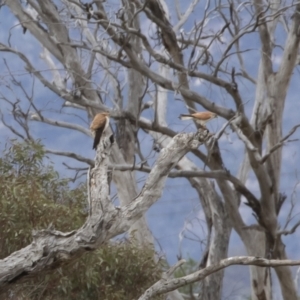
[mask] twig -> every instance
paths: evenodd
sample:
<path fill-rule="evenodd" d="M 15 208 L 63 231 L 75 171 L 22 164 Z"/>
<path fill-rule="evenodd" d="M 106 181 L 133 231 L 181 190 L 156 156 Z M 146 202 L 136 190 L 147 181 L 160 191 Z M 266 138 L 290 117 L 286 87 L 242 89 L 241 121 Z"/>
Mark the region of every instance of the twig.
<path fill-rule="evenodd" d="M 56 155 L 69 157 L 77 160 L 81 162 L 87 163 L 88 165 L 93 166 L 94 166 L 94 161 L 92 160 L 75 153 L 71 152 L 67 152 L 55 150 L 49 149 L 45 149 L 45 153 L 48 153 Z"/>
<path fill-rule="evenodd" d="M 299 221 L 289 230 L 283 230 L 278 232 L 277 234 L 280 235 L 286 235 L 293 234 L 300 225 L 300 221 Z"/>
<path fill-rule="evenodd" d="M 261 165 L 262 164 L 269 158 L 271 154 L 281 147 L 282 147 L 285 141 L 289 142 L 293 142 L 295 140 L 287 141 L 287 140 L 290 136 L 294 134 L 296 130 L 300 127 L 300 124 L 296 125 L 295 125 L 285 137 L 280 140 L 280 142 L 275 145 L 270 149 L 268 153 L 263 156 L 260 161 Z"/>

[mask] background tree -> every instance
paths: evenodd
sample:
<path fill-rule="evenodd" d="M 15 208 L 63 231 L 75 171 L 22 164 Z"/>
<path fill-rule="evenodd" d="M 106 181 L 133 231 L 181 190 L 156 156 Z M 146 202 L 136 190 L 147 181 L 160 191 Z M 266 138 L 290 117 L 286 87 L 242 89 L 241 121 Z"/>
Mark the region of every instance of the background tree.
<path fill-rule="evenodd" d="M 281 228 L 279 222 L 281 209 L 286 197 L 281 191 L 283 147 L 298 127 L 294 118 L 287 118 L 288 134 L 282 134 L 283 116 L 288 91 L 297 62 L 299 42 L 299 3 L 291 1 L 262 1 L 240 2 L 222 1 L 203 4 L 196 0 L 187 4 L 183 13 L 179 2 L 171 3 L 157 0 L 83 3 L 76 1 L 12 1 L 3 2 L 4 8 L 18 19 L 17 25 L 12 26 L 0 46 L 7 56 L 4 63 L 9 76 L 3 75 L 2 103 L 11 110 L 14 123 L 2 117 L 3 123 L 15 134 L 26 140 L 34 140 L 32 120 L 61 128 L 74 129 L 89 136 L 89 131 L 72 120 L 51 111 L 70 112 L 70 107 L 87 113 L 89 120 L 97 111 L 110 109 L 112 116 L 116 121 L 116 143 L 112 145 L 109 155 L 113 187 L 117 192 L 124 219 L 122 231 L 130 225 L 130 233 L 140 245 L 148 247 L 154 243 L 144 217 L 139 218 L 160 195 L 165 175 L 152 166 L 164 166 L 164 171 L 175 177 L 185 177 L 198 194 L 207 224 L 207 241 L 200 267 L 209 267 L 218 263 L 227 256 L 230 233 L 233 228 L 246 248 L 248 255 L 279 259 L 288 258 L 281 235 L 295 232 L 298 222 L 289 231 L 287 227 L 292 218 L 292 209 Z M 187 109 L 191 112 L 205 108 L 218 114 L 226 123 L 214 137 L 206 138 L 202 129 L 193 137 L 189 135 L 173 138 L 181 128 L 174 124 L 174 118 L 182 111 Z M 270 269 L 251 266 L 251 287 L 252 299 L 271 299 Z M 221 271 L 203 279 L 199 299 L 220 299 L 224 273 Z M 290 267 L 283 265 L 274 269 L 284 299 L 298 299 Z M 43 64 L 14 47 L 21 26 L 43 60 Z M 82 154 L 66 152 L 60 149 L 45 149 L 49 153 L 71 157 L 94 167 L 93 161 Z M 223 149 L 228 148 L 238 157 L 241 141 L 245 151 L 240 170 L 236 168 L 236 161 L 227 157 Z M 140 194 L 134 170 L 151 172 Z M 36 96 L 36 79 L 52 92 L 46 101 Z M 252 211 L 256 221 L 245 220 L 239 209 L 242 198 Z M 23 64 L 27 78 L 17 78 L 12 57 L 17 57 Z M 149 141 L 153 141 L 154 149 L 164 149 L 164 153 L 149 155 Z M 198 133 L 207 148 L 196 149 L 194 143 Z M 113 218 L 115 209 L 105 201 L 107 212 L 105 219 Z M 148 196 L 149 183 L 155 184 L 156 192 L 151 201 Z M 254 180 L 259 189 L 247 187 L 246 180 Z M 136 222 L 126 222 L 127 213 L 135 215 Z M 96 166 L 106 166 L 105 158 L 96 160 Z M 182 148 L 178 143 L 187 139 L 192 143 Z M 230 126 L 233 132 L 230 139 L 225 126 Z M 48 102 L 54 95 L 59 98 L 59 102 Z M 173 154 L 172 165 L 164 165 Z M 259 61 L 258 68 L 253 68 L 253 61 Z M 169 172 L 174 163 L 177 171 Z M 109 234 L 118 233 L 115 226 Z M 142 207 L 136 208 L 137 203 L 143 203 Z M 177 292 L 173 297 L 181 297 Z M 130 211 L 135 206 L 136 212 Z M 181 101 L 173 100 L 180 97 Z"/>

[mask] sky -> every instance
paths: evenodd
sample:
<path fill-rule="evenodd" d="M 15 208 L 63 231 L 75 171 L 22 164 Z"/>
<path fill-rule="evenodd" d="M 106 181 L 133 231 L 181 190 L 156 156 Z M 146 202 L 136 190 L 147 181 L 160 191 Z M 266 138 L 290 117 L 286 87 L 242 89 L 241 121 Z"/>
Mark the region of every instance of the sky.
<path fill-rule="evenodd" d="M 174 264 L 179 256 L 200 260 L 204 247 L 203 243 L 206 235 L 206 228 L 203 212 L 196 193 L 186 179 L 168 179 L 162 197 L 149 210 L 146 215 L 149 226 L 155 238 L 157 249 L 166 256 L 170 264 Z M 85 112 L 71 108 L 61 108 L 62 100 L 43 86 L 39 81 L 25 71 L 23 63 L 12 54 L 0 52 L 0 92 L 11 99 L 17 98 L 21 100 L 20 105 L 24 108 L 28 106 L 28 102 L 19 88 L 15 87 L 10 91 L 6 86 L 10 81 L 7 64 L 17 80 L 21 82 L 30 95 L 34 91 L 32 96 L 38 108 L 42 110 L 46 117 L 77 124 L 85 128 L 89 128 L 89 121 Z M 31 122 L 30 129 L 33 136 L 40 139 L 46 148 L 64 151 L 73 151 L 90 159 L 94 158 L 94 154 L 91 137 L 77 131 L 60 128 L 36 122 Z M 283 147 L 282 177 L 280 190 L 287 195 L 288 199 L 284 205 L 279 218 L 280 226 L 284 225 L 291 206 L 291 200 L 295 202 L 293 210 L 294 217 L 292 224 L 299 220 L 299 187 L 298 182 L 300 163 L 299 141 L 300 133 L 296 132 L 293 137 L 296 141 L 289 143 Z M 39 69 L 44 70 L 43 74 L 48 78 L 52 79 L 52 73 L 40 56 L 42 49 L 29 32 L 23 34 L 22 29 L 6 7 L 2 7 L 0 11 L 0 42 L 6 44 L 10 35 L 10 42 L 13 48 L 25 54 Z M 238 300 L 249 294 L 249 270 L 245 267 L 236 266 L 227 269 L 224 284 L 223 299 Z M 242 161 L 244 148 L 242 142 L 228 129 L 220 141 L 220 147 L 225 163 L 226 168 L 230 170 L 231 174 L 236 174 Z M 300 107 L 299 94 L 299 68 L 296 67 L 291 82 L 284 112 L 283 133 L 288 133 L 291 128 L 298 123 Z M 185 106 L 179 95 L 168 92 L 168 106 L 167 123 L 169 127 L 178 132 L 188 132 L 195 131 L 194 125 L 190 122 L 183 123 L 178 118 L 179 114 L 187 111 Z M 252 33 L 251 38 L 244 37 L 241 41 L 241 49 L 251 49 L 243 55 L 245 62 L 245 67 L 252 77 L 256 79 L 260 55 L 260 46 L 258 35 Z M 218 104 L 228 107 L 234 107 L 230 99 L 224 92 L 201 80 L 192 80 L 191 88 L 209 99 L 213 99 Z M 244 80 L 238 80 L 239 89 L 244 101 L 247 116 L 251 117 L 255 94 L 255 86 Z M 85 164 L 66 157 L 48 155 L 63 178 L 73 176 L 73 172 L 65 168 L 63 162 L 73 167 L 85 167 Z M 300 244 L 300 234 L 297 230 L 293 236 L 283 237 L 289 258 L 299 259 L 298 251 Z M 159 154 L 152 151 L 153 140 L 140 133 L 142 150 L 145 156 L 150 156 L 149 161 L 153 164 Z M 229 255 L 242 255 L 246 254 L 244 247 L 237 234 L 233 230 L 230 241 Z M 12 119 L 9 105 L 0 98 L 0 110 L 6 122 L 11 125 L 16 124 Z M 203 13 L 201 4 L 192 14 L 184 29 L 187 33 Z M 15 137 L 0 121 L 0 150 L 8 139 Z M 255 223 L 250 209 L 243 202 L 239 208 L 245 221 L 249 225 Z M 272 60 L 276 71 L 281 61 L 282 49 L 278 45 L 275 49 Z M 253 193 L 258 195 L 259 191 L 254 175 L 250 174 L 246 184 Z M 212 121 L 208 126 L 211 132 L 217 132 L 226 121 L 221 118 Z M 281 25 L 276 32 L 276 45 L 285 41 L 285 34 Z M 222 28 L 223 24 L 214 14 L 210 25 L 212 29 Z M 211 48 L 211 54 L 217 59 L 224 47 L 217 44 Z M 176 23 L 174 6 L 168 1 L 171 21 Z M 137 173 L 140 189 L 148 174 Z M 238 67 L 237 58 L 230 58 L 226 63 L 230 66 Z M 281 299 L 276 284 L 274 284 L 274 300 Z M 153 111 L 146 111 L 143 116 L 153 120 Z M 142 24 L 142 28 L 149 28 L 150 22 L 146 20 Z M 187 156 L 201 167 L 203 165 L 192 156 Z M 118 1 L 113 1 L 108 4 L 113 8 L 117 6 Z M 229 36 L 225 34 L 222 38 L 224 42 L 228 42 Z M 208 72 L 205 66 L 200 66 L 200 71 Z M 297 268 L 293 268 L 294 275 Z M 185 9 L 184 4 L 180 8 Z M 123 93 L 126 94 L 126 86 Z M 275 283 L 277 279 L 273 276 Z M 198 106 L 199 110 L 204 109 Z"/>

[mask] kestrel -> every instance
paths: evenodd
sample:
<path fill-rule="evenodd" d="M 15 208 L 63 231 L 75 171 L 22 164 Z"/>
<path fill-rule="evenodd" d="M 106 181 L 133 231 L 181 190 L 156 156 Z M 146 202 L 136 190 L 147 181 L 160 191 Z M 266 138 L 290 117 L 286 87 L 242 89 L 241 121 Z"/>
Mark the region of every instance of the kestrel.
<path fill-rule="evenodd" d="M 97 147 L 100 141 L 102 135 L 109 126 L 109 112 L 102 112 L 104 113 L 100 113 L 96 114 L 90 126 L 90 129 L 92 133 L 94 138 L 93 149 L 97 149 Z"/>
<path fill-rule="evenodd" d="M 194 121 L 202 126 L 206 127 L 206 124 L 208 121 L 217 117 L 217 114 L 212 112 L 206 111 L 204 112 L 198 112 L 191 114 L 182 114 L 178 117 L 182 120 L 194 120 Z"/>

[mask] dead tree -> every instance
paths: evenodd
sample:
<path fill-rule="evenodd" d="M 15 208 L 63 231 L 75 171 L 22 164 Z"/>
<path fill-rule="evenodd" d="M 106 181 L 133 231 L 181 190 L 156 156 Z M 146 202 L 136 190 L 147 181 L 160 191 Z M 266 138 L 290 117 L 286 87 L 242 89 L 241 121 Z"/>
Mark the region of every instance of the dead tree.
<path fill-rule="evenodd" d="M 115 233 L 130 230 L 141 244 L 153 245 L 153 238 L 142 215 L 149 206 L 139 210 L 134 205 L 141 197 L 135 179 L 135 170 L 153 174 L 149 160 L 143 154 L 139 132 L 140 128 L 149 139 L 154 139 L 155 148 L 167 149 L 177 133 L 168 119 L 168 110 L 178 105 L 178 110 L 185 109 L 192 112 L 205 109 L 216 113 L 226 124 L 206 144 L 206 150 L 188 149 L 196 159 L 196 163 L 184 155 L 168 168 L 168 173 L 174 165 L 176 170 L 169 173 L 170 177 L 185 177 L 197 192 L 207 223 L 207 243 L 200 266 L 206 269 L 226 258 L 231 228 L 237 232 L 249 255 L 282 260 L 287 258 L 281 235 L 294 233 L 299 223 L 290 229 L 280 227 L 277 217 L 286 198 L 280 190 L 283 147 L 298 127 L 294 122 L 288 134 L 283 136 L 283 113 L 292 76 L 298 61 L 300 6 L 297 2 L 270 1 L 266 3 L 260 0 L 237 3 L 227 1 L 211 4 L 209 0 L 204 7 L 198 0 L 192 1 L 185 12 L 181 14 L 180 3 L 176 0 L 175 22 L 164 0 L 132 1 L 120 1 L 120 6 L 111 6 L 101 1 L 83 3 L 78 0 L 71 1 L 29 0 L 25 3 L 15 0 L 7 0 L 2 4 L 19 22 L 9 30 L 6 41 L 0 44 L 1 51 L 22 61 L 25 71 L 61 100 L 61 109 L 71 107 L 86 111 L 91 119 L 98 111 L 109 110 L 117 123 L 116 143 L 111 146 L 109 169 L 113 169 L 112 178 L 118 192 L 121 208 L 117 209 L 107 204 L 107 218 L 105 237 L 97 238 L 95 244 L 100 245 L 103 238 L 108 239 Z M 2 116 L 3 123 L 17 136 L 24 139 L 33 139 L 31 131 L 33 121 L 78 131 L 89 136 L 86 127 L 64 121 L 61 117 L 49 118 L 37 103 L 35 96 L 14 73 L 12 61 L 6 60 L 4 65 L 9 76 L 2 76 L 1 102 L 9 107 L 14 121 L 18 126 L 13 126 Z M 224 143 L 220 139 L 229 126 L 236 143 L 241 142 L 244 148 L 244 158 L 239 172 L 234 176 L 226 163 L 226 156 L 221 154 Z M 251 287 L 252 299 L 271 299 L 271 284 L 269 268 L 262 268 L 253 263 L 251 267 Z M 279 264 L 275 269 L 284 299 L 297 300 L 297 294 L 289 264 Z M 219 272 L 203 278 L 201 299 L 221 299 L 223 273 Z M 15 36 L 20 37 L 22 28 L 27 38 L 34 42 L 43 60 L 43 67 L 26 53 L 15 47 Z M 75 152 L 67 152 L 62 149 L 47 149 L 48 153 L 70 157 L 93 166 L 94 161 Z M 253 77 L 253 71 L 246 63 L 255 59 L 248 55 L 254 47 L 261 52 L 257 78 Z M 252 211 L 256 219 L 256 224 L 247 224 L 239 210 L 242 198 Z M 285 33 L 285 41 L 280 40 L 281 58 L 276 64 L 272 58 L 277 47 L 276 30 L 280 27 Z M 258 194 L 246 187 L 246 181 L 252 171 L 259 189 Z M 55 239 L 55 233 L 46 231 L 36 234 L 36 243 L 42 243 L 50 237 Z M 75 243 L 77 234 L 84 229 L 63 236 L 62 241 L 71 241 Z M 23 95 L 22 101 L 6 92 L 18 89 Z M 123 213 L 124 224 L 114 223 L 115 216 Z M 251 104 L 251 117 L 246 114 L 246 105 Z M 146 118 L 142 113 L 151 111 L 153 118 Z M 246 93 L 255 89 L 255 95 L 250 99 Z M 260 41 L 256 48 L 251 41 L 254 37 Z M 45 68 L 50 70 L 51 77 L 43 72 Z M 130 212 L 138 217 L 131 222 Z M 212 96 L 208 96 L 206 85 L 212 92 Z M 167 92 L 172 94 L 172 100 L 168 99 Z M 175 101 L 175 97 L 180 97 L 183 102 Z M 193 11 L 197 11 L 197 17 L 193 18 Z M 136 164 L 135 157 L 139 158 L 140 164 Z"/>

